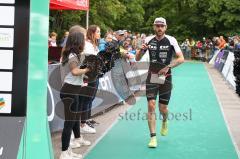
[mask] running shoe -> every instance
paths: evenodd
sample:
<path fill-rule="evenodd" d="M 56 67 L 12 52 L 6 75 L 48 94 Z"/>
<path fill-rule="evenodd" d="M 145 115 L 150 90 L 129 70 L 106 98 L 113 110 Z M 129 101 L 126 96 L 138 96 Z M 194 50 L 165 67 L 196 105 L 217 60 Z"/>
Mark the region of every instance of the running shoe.
<path fill-rule="evenodd" d="M 160 134 L 163 136 L 166 136 L 168 133 L 168 122 L 166 121 L 167 122 L 162 122 L 162 126 Z"/>
<path fill-rule="evenodd" d="M 148 145 L 149 148 L 156 148 L 157 146 L 157 139 L 155 135 L 153 138 L 152 136 Z"/>

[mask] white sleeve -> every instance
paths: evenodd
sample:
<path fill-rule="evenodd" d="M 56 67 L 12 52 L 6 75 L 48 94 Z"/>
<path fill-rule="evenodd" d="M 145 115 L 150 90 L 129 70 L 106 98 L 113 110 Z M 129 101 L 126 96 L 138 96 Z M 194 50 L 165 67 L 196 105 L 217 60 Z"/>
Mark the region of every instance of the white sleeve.
<path fill-rule="evenodd" d="M 146 37 L 145 42 L 147 45 L 151 39 L 152 40 L 155 36 L 156 35 L 154 35 L 152 36 L 150 36 Z"/>
<path fill-rule="evenodd" d="M 172 44 L 174 48 L 176 53 L 182 52 L 180 48 L 176 39 L 174 37 L 172 42 L 174 42 Z"/>
<path fill-rule="evenodd" d="M 171 44 L 174 48 L 176 54 L 177 53 L 182 52 L 178 44 L 177 40 L 173 37 L 169 37 L 169 41 L 170 39 Z"/>

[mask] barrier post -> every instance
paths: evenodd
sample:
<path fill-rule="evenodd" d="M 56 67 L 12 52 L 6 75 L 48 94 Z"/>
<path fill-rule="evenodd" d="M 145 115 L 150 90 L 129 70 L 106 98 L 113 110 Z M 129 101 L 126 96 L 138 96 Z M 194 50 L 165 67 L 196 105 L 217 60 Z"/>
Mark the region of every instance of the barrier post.
<path fill-rule="evenodd" d="M 30 23 L 29 46 L 29 53 L 28 76 L 28 80 L 27 103 L 27 113 L 25 126 L 22 138 L 18 155 L 18 159 L 53 159 L 53 153 L 52 148 L 51 139 L 47 117 L 47 89 L 48 67 L 48 40 L 49 18 L 49 0 L 27 0 L 30 1 Z M 21 84 L 21 81 L 18 82 Z"/>

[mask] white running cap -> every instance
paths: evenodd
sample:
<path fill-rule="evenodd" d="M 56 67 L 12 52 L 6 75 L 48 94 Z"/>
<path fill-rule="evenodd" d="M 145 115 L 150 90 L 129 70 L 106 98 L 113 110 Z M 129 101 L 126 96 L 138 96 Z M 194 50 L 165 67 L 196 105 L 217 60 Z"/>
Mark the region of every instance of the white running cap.
<path fill-rule="evenodd" d="M 154 20 L 154 25 L 162 24 L 163 25 L 167 25 L 166 20 L 166 19 L 162 17 L 159 17 Z"/>

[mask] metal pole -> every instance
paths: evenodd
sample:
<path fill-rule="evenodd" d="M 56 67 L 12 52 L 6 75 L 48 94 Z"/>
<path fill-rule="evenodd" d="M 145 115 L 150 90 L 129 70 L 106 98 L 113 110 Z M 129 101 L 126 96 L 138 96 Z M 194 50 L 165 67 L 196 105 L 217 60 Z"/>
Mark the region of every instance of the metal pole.
<path fill-rule="evenodd" d="M 89 10 L 87 10 L 86 17 L 86 29 L 88 29 L 89 25 Z"/>

